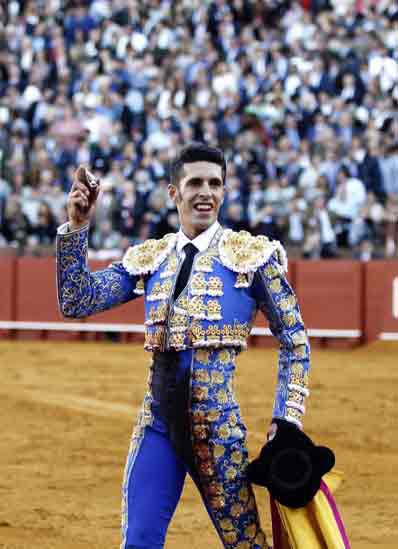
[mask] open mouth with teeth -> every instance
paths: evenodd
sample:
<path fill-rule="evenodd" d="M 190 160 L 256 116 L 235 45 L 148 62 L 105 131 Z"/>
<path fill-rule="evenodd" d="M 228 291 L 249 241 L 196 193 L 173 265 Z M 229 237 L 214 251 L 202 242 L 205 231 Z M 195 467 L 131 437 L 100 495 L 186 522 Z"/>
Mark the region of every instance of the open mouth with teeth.
<path fill-rule="evenodd" d="M 213 206 L 211 204 L 205 203 L 197 203 L 199 204 L 195 204 L 194 209 L 197 211 L 201 213 L 207 213 L 212 211 L 213 210 Z"/>

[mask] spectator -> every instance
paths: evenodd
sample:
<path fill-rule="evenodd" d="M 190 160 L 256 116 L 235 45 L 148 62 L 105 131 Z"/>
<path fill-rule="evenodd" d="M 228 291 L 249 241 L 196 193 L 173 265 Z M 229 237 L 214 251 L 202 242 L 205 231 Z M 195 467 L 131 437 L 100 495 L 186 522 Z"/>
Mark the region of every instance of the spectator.
<path fill-rule="evenodd" d="M 46 202 L 42 201 L 39 207 L 37 217 L 37 221 L 32 228 L 32 247 L 34 244 L 35 252 L 42 255 L 45 250 L 52 255 L 54 246 L 53 247 L 57 229 L 57 224 L 56 219 L 50 207 Z"/>
<path fill-rule="evenodd" d="M 390 194 L 387 200 L 385 210 L 386 231 L 385 248 L 385 254 L 387 258 L 391 258 L 396 254 L 398 247 L 398 196 Z"/>
<path fill-rule="evenodd" d="M 224 219 L 224 225 L 229 228 L 235 231 L 245 230 L 247 227 L 244 217 L 244 213 L 243 208 L 241 204 L 237 202 L 231 202 L 228 207 Z"/>
<path fill-rule="evenodd" d="M 376 247 L 371 239 L 364 238 L 359 244 L 354 254 L 354 258 L 359 260 L 363 262 L 367 262 L 375 259 L 379 259 L 382 257 L 378 253 Z"/>
<path fill-rule="evenodd" d="M 312 216 L 316 221 L 318 226 L 319 232 L 320 257 L 325 258 L 335 257 L 337 256 L 335 231 L 328 212 L 325 196 L 321 194 L 314 200 L 312 210 Z"/>
<path fill-rule="evenodd" d="M 367 190 L 375 194 L 380 200 L 384 200 L 384 193 L 385 193 L 382 175 L 380 158 L 381 156 L 380 148 L 378 143 L 378 139 L 374 140 L 370 140 L 363 160 L 359 165 L 358 176 L 363 182 Z"/>
<path fill-rule="evenodd" d="M 321 236 L 319 224 L 317 219 L 313 216 L 309 216 L 306 220 L 305 227 L 305 234 L 303 246 L 303 257 L 307 259 L 320 259 L 322 246 L 321 243 Z"/>
<path fill-rule="evenodd" d="M 173 226 L 173 215 L 167 206 L 159 212 L 151 203 L 152 192 L 167 179 L 167 163 L 180 143 L 202 138 L 223 145 L 229 158 L 228 191 L 222 216 L 236 227 L 250 228 L 303 247 L 306 234 L 318 231 L 307 227 L 316 199 L 326 196 L 337 248 L 346 247 L 346 253 L 356 254 L 358 235 L 350 241 L 349 227 L 365 203 L 365 193 L 372 193 L 392 220 L 397 186 L 398 87 L 397 10 L 390 2 L 312 1 L 307 12 L 298 2 L 276 2 L 180 0 L 103 2 L 95 0 L 76 3 L 18 1 L 1 4 L 0 31 L 0 175 L 12 188 L 5 194 L 0 190 L 3 215 L 14 192 L 18 194 L 34 235 L 41 202 L 46 199 L 58 223 L 63 219 L 66 196 L 71 184 L 70 165 L 87 164 L 101 177 L 107 196 L 106 207 L 97 213 L 97 224 L 109 219 L 112 230 L 129 240 L 141 239 L 140 234 L 159 234 Z M 380 247 L 392 255 L 392 221 L 386 221 L 368 234 L 377 256 Z M 347 168 L 349 183 L 342 185 L 341 167 Z M 253 173 L 261 184 L 252 184 Z"/>
<path fill-rule="evenodd" d="M 157 187 L 150 193 L 148 200 L 148 208 L 144 216 L 144 222 L 147 226 L 148 234 L 149 238 L 159 238 L 163 235 L 169 232 L 168 221 L 168 196 L 165 188 Z"/>
<path fill-rule="evenodd" d="M 284 217 L 280 215 L 282 207 L 280 188 L 278 181 L 272 180 L 262 194 L 262 197 L 257 202 L 252 204 L 250 215 L 250 228 L 253 234 L 264 234 L 269 238 L 284 241 L 283 229 Z"/>
<path fill-rule="evenodd" d="M 398 139 L 397 142 L 390 146 L 386 148 L 385 154 L 380 158 L 381 164 L 381 170 L 383 178 L 384 184 L 384 190 L 388 197 L 398 197 Z"/>
<path fill-rule="evenodd" d="M 375 243 L 380 243 L 382 240 L 382 226 L 385 216 L 384 208 L 380 202 L 378 202 L 374 193 L 368 191 L 366 198 L 366 202 L 360 210 L 358 216 L 352 221 L 348 238 L 350 246 L 354 247 L 365 239 Z"/>
<path fill-rule="evenodd" d="M 294 250 L 300 249 L 304 241 L 304 224 L 306 205 L 302 199 L 297 198 L 291 201 L 290 208 L 289 216 L 288 235 L 288 241 L 290 245 L 296 249 Z"/>
<path fill-rule="evenodd" d="M 29 238 L 33 231 L 32 225 L 31 225 L 27 216 L 23 212 L 20 199 L 19 199 L 18 195 L 12 194 L 8 199 L 5 208 L 4 217 L 1 229 L 1 234 L 7 244 L 15 248 L 20 252 L 29 246 L 30 242 Z"/>
<path fill-rule="evenodd" d="M 94 256 L 100 259 L 105 259 L 119 257 L 121 244 L 121 235 L 112 229 L 112 223 L 106 219 L 99 223 L 92 235 L 92 247 L 98 252 Z"/>
<path fill-rule="evenodd" d="M 351 177 L 347 168 L 343 167 L 340 171 L 338 177 L 338 183 L 335 195 L 330 200 L 328 204 L 328 208 L 334 218 L 338 245 L 344 247 L 349 246 L 349 234 L 353 222 L 359 214 L 361 207 L 365 204 L 366 196 L 366 191 L 364 185 L 359 179 Z"/>

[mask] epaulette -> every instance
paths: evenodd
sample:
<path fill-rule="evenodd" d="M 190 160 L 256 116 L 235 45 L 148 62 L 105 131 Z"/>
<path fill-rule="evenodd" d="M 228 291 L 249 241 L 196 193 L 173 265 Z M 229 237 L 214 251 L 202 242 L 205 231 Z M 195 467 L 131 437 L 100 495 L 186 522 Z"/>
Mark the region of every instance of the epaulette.
<path fill-rule="evenodd" d="M 239 273 L 247 273 L 254 272 L 260 267 L 266 264 L 274 253 L 283 272 L 287 272 L 287 256 L 282 244 L 278 241 L 272 241 L 263 235 L 255 236 L 246 231 L 235 232 L 230 229 L 226 229 L 223 233 L 219 242 L 219 251 L 221 262 L 227 267 L 233 271 Z"/>
<path fill-rule="evenodd" d="M 123 266 L 130 275 L 145 275 L 155 272 L 170 253 L 175 246 L 177 237 L 176 234 L 171 233 L 158 240 L 152 239 L 147 240 L 141 244 L 128 248 L 122 260 Z"/>

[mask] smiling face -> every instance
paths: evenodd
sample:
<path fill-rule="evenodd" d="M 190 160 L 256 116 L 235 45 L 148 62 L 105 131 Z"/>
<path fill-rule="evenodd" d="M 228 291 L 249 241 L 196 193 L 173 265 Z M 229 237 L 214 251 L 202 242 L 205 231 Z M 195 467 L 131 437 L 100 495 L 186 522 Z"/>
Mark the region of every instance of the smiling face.
<path fill-rule="evenodd" d="M 182 230 L 188 238 L 193 239 L 208 228 L 217 220 L 219 211 L 223 202 L 225 189 L 222 174 L 222 168 L 217 164 L 205 161 L 198 161 L 190 163 L 184 163 L 182 176 L 177 185 L 170 184 L 168 188 L 170 197 L 176 205 Z"/>

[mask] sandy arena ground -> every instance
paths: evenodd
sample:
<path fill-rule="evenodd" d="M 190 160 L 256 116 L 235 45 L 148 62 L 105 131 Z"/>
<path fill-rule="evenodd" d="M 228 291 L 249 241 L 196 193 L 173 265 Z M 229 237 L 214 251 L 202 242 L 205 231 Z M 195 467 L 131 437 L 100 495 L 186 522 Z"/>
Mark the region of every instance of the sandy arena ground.
<path fill-rule="evenodd" d="M 147 372 L 148 356 L 138 344 L 43 342 L 2 342 L 0 346 L 1 401 L 0 478 L 0 547 L 10 549 L 117 549 L 119 542 L 120 485 L 130 433 L 143 395 Z M 398 470 L 397 398 L 398 394 L 398 344 L 375 344 L 368 347 L 349 351 L 317 350 L 313 351 L 312 389 L 305 422 L 306 431 L 317 441 L 328 445 L 336 451 L 338 468 L 346 473 L 346 481 L 336 496 L 354 549 L 397 548 Z M 252 457 L 260 449 L 271 414 L 275 375 L 276 350 L 254 348 L 240 357 L 238 364 L 238 389 L 243 412 L 250 431 L 249 445 Z M 168 534 L 167 549 L 218 549 L 220 545 L 193 485 L 188 481 Z M 264 489 L 257 489 L 257 495 L 265 529 L 269 533 L 267 496 Z"/>

